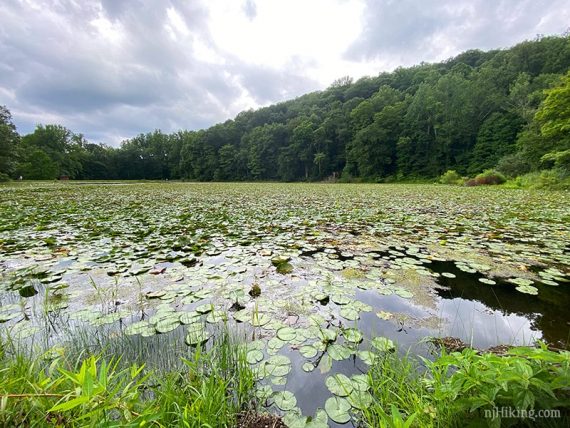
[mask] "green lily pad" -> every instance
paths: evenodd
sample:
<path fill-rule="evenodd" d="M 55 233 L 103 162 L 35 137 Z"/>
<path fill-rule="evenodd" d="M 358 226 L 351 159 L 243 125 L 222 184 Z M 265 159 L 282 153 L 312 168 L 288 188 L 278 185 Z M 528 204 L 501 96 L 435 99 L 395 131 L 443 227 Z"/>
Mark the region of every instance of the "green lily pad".
<path fill-rule="evenodd" d="M 353 375 L 351 378 L 354 390 L 361 391 L 368 391 L 370 388 L 368 376 L 364 374 L 359 374 L 357 375 Z"/>
<path fill-rule="evenodd" d="M 346 341 L 354 343 L 359 343 L 363 340 L 363 336 L 361 332 L 358 329 L 354 328 L 343 329 L 342 334 Z"/>
<path fill-rule="evenodd" d="M 156 331 L 163 334 L 175 330 L 180 324 L 179 317 L 175 317 L 177 318 L 170 318 L 163 320 L 159 321 L 155 326 Z"/>
<path fill-rule="evenodd" d="M 263 313 L 254 312 L 251 316 L 250 320 L 252 325 L 256 327 L 262 327 L 266 325 L 271 321 L 271 317 L 267 314 Z"/>
<path fill-rule="evenodd" d="M 352 307 L 346 306 L 344 306 L 340 311 L 340 315 L 346 319 L 350 321 L 354 321 L 359 319 L 360 317 L 359 312 Z"/>
<path fill-rule="evenodd" d="M 371 345 L 379 351 L 382 352 L 386 352 L 390 351 L 394 349 L 394 344 L 391 340 L 384 337 L 376 337 L 371 340 Z"/>
<path fill-rule="evenodd" d="M 327 377 L 325 381 L 325 384 L 331 393 L 337 396 L 345 397 L 349 395 L 353 390 L 353 385 L 351 381 L 348 377 L 343 374 L 334 374 L 334 375 Z"/>
<path fill-rule="evenodd" d="M 292 409 L 296 406 L 297 402 L 295 395 L 289 391 L 282 391 L 276 392 L 273 396 L 273 400 L 278 408 L 284 411 L 287 411 Z"/>
<path fill-rule="evenodd" d="M 302 369 L 306 372 L 312 372 L 315 368 L 314 364 L 309 362 L 307 362 L 302 365 Z"/>
<path fill-rule="evenodd" d="M 192 312 L 186 312 L 181 314 L 179 318 L 180 322 L 183 324 L 192 324 L 198 322 L 201 316 L 201 314 L 195 311 L 190 311 Z"/>
<path fill-rule="evenodd" d="M 528 294 L 531 295 L 538 295 L 538 288 L 535 287 L 530 285 L 520 285 L 516 287 L 516 290 L 522 293 Z"/>
<path fill-rule="evenodd" d="M 356 409 L 363 410 L 369 407 L 372 403 L 372 397 L 369 392 L 356 390 L 353 390 L 347 398 L 350 404 Z"/>
<path fill-rule="evenodd" d="M 208 303 L 206 304 L 198 305 L 195 309 L 195 311 L 201 314 L 206 314 L 214 310 L 214 305 L 210 303 Z"/>
<path fill-rule="evenodd" d="M 126 327 L 124 331 L 125 334 L 128 335 L 143 334 L 141 333 L 145 331 L 151 329 L 153 333 L 155 332 L 155 328 L 146 321 L 141 321 L 130 324 Z"/>
<path fill-rule="evenodd" d="M 284 342 L 289 342 L 295 339 L 297 335 L 296 330 L 290 327 L 283 327 L 277 330 L 277 337 L 281 340 L 286 341 Z"/>
<path fill-rule="evenodd" d="M 279 377 L 286 376 L 290 372 L 291 368 L 291 362 L 289 358 L 285 356 L 281 355 L 275 355 L 266 360 L 263 365 L 263 369 L 265 373 L 265 376 L 274 376 Z"/>
<path fill-rule="evenodd" d="M 347 399 L 340 397 L 335 396 L 330 398 L 326 400 L 325 404 L 325 408 L 326 412 L 331 419 L 335 422 L 341 424 L 347 423 L 351 418 L 349 412 L 351 408 L 351 405 Z"/>
<path fill-rule="evenodd" d="M 327 347 L 327 353 L 333 360 L 340 361 L 344 360 L 348 358 L 352 355 L 353 351 L 349 348 L 343 345 L 337 344 L 333 344 Z"/>
<path fill-rule="evenodd" d="M 263 360 L 264 356 L 262 351 L 254 349 L 247 352 L 246 357 L 247 360 L 249 364 L 255 364 Z"/>
<path fill-rule="evenodd" d="M 300 348 L 299 351 L 305 358 L 311 358 L 316 356 L 318 352 L 316 348 L 313 346 L 309 345 L 305 345 Z"/>
<path fill-rule="evenodd" d="M 306 423 L 305 428 L 328 428 L 329 424 L 328 423 L 328 418 L 327 414 L 325 410 L 320 408 L 316 410 L 315 414 L 311 420 Z"/>
<path fill-rule="evenodd" d="M 359 351 L 358 350 L 357 355 L 364 363 L 368 365 L 373 365 L 374 361 L 377 356 L 373 352 L 364 350 L 365 351 Z"/>
<path fill-rule="evenodd" d="M 334 294 L 332 295 L 331 296 L 331 300 L 338 305 L 345 305 L 351 302 L 353 300 L 348 297 L 342 294 Z"/>
<path fill-rule="evenodd" d="M 209 331 L 205 330 L 203 325 L 199 323 L 189 324 L 187 334 L 185 340 L 186 344 L 190 346 L 196 346 L 206 342 L 210 337 Z"/>

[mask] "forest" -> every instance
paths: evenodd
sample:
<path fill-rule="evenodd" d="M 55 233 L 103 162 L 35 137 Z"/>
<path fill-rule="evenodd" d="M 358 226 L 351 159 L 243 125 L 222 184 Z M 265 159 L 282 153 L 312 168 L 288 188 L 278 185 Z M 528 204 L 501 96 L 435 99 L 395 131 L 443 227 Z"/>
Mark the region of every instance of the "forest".
<path fill-rule="evenodd" d="M 80 180 L 125 179 L 220 181 L 314 181 L 331 180 L 379 182 L 431 180 L 452 169 L 465 178 L 493 168 L 510 178 L 542 170 L 555 171 L 558 176 L 568 176 L 570 160 L 570 34 L 525 41 L 511 48 L 488 51 L 470 50 L 440 63 L 425 63 L 353 81 L 350 77 L 340 78 L 325 90 L 311 93 L 263 108 L 241 112 L 235 118 L 203 130 L 182 130 L 169 134 L 157 130 L 123 141 L 118 148 L 90 142 L 82 135 L 57 124 L 39 124 L 32 133 L 19 136 L 8 107 L 0 107 L 0 179 L 55 179 L 62 176 Z"/>

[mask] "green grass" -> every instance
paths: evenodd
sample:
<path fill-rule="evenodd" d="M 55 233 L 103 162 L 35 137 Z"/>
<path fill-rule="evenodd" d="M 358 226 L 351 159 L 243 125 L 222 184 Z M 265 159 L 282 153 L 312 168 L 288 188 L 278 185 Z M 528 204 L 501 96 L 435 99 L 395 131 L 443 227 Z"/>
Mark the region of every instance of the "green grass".
<path fill-rule="evenodd" d="M 245 357 L 245 350 L 226 332 L 219 335 L 209 350 L 194 349 L 187 358 L 180 358 L 182 369 L 170 370 L 151 370 L 143 364 L 128 361 L 120 357 L 107 357 L 103 349 L 99 354 L 83 354 L 75 359 L 73 350 L 68 354 L 63 350 L 32 356 L 16 351 L 10 343 L 0 343 L 0 426 L 16 427 L 21 426 L 119 426 L 200 427 L 205 426 L 218 427 L 235 426 L 238 414 L 253 407 L 254 378 Z"/>
<path fill-rule="evenodd" d="M 519 347 L 513 348 L 504 356 L 487 353 L 480 354 L 472 349 L 448 354 L 444 352 L 433 361 L 392 353 L 386 353 L 376 360 L 367 374 L 373 400 L 372 405 L 365 408 L 362 413 L 362 422 L 368 427 L 450 427 L 479 426 L 500 427 L 505 426 L 528 427 L 561 427 L 570 425 L 570 351 L 554 352 L 542 345 L 537 348 Z M 539 410 L 560 411 L 559 417 L 541 418 L 493 418 L 488 415 L 496 407 L 538 414 Z"/>

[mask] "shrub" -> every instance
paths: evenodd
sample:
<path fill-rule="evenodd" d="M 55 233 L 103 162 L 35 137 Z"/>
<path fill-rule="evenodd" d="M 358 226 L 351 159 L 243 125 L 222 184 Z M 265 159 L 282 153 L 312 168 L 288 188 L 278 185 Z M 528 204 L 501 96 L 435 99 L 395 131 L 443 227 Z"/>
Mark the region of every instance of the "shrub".
<path fill-rule="evenodd" d="M 444 184 L 462 184 L 463 181 L 461 176 L 454 170 L 448 170 L 448 171 L 441 175 L 439 179 L 439 183 Z"/>
<path fill-rule="evenodd" d="M 10 181 L 10 177 L 9 176 L 5 174 L 0 172 L 0 182 L 6 182 Z"/>
<path fill-rule="evenodd" d="M 513 187 L 537 189 L 546 189 L 561 190 L 570 189 L 570 178 L 566 173 L 566 171 L 559 168 L 555 168 L 550 170 L 537 171 L 520 176 L 513 180 L 509 181 L 508 187 Z"/>
<path fill-rule="evenodd" d="M 521 153 L 515 153 L 502 157 L 497 164 L 495 169 L 499 172 L 510 178 L 516 177 L 530 172 L 531 166 Z"/>
<path fill-rule="evenodd" d="M 475 179 L 476 185 L 496 185 L 505 183 L 506 179 L 504 175 L 494 170 L 485 170 L 484 172 L 476 176 Z"/>
<path fill-rule="evenodd" d="M 412 426 L 427 427 L 500 426 L 534 427 L 569 426 L 568 401 L 570 397 L 570 351 L 553 352 L 549 350 L 544 343 L 537 348 L 521 347 L 511 348 L 503 357 L 489 352 L 481 353 L 469 348 L 449 354 L 444 352 L 433 361 L 421 358 L 424 369 L 413 356 L 389 353 L 376 357 L 367 377 L 373 402 L 362 410 L 362 421 L 366 427 L 397 427 Z M 492 411 L 503 407 L 523 410 L 530 413 L 545 409 L 558 409 L 561 417 L 553 419 L 501 419 L 501 414 L 494 415 Z M 391 410 L 394 405 L 398 411 Z"/>

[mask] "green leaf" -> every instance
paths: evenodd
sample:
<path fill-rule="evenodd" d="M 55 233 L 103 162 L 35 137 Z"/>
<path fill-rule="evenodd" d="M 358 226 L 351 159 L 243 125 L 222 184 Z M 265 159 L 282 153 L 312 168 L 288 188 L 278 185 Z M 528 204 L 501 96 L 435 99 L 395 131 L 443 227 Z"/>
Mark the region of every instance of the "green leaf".
<path fill-rule="evenodd" d="M 328 346 L 327 351 L 328 355 L 334 360 L 339 361 L 341 361 L 348 358 L 352 355 L 353 351 L 349 348 L 343 345 L 335 344 L 331 344 L 333 345 Z"/>
<path fill-rule="evenodd" d="M 392 350 L 395 348 L 394 344 L 391 340 L 384 337 L 376 337 L 372 339 L 371 344 L 376 349 L 381 352 L 387 352 Z"/>
<path fill-rule="evenodd" d="M 348 377 L 343 374 L 334 374 L 334 375 L 327 377 L 325 381 L 325 384 L 331 393 L 337 396 L 345 397 L 349 395 L 353 390 L 353 385 L 351 381 Z"/>
<path fill-rule="evenodd" d="M 347 423 L 351 418 L 349 413 L 351 406 L 349 402 L 344 398 L 334 396 L 326 400 L 325 404 L 325 408 L 326 412 L 331 419 L 335 422 L 341 424 Z"/>
<path fill-rule="evenodd" d="M 87 396 L 80 396 L 71 400 L 64 402 L 52 407 L 48 412 L 50 412 L 67 411 L 86 403 L 91 399 Z"/>
<path fill-rule="evenodd" d="M 278 329 L 276 334 L 279 339 L 285 341 L 285 342 L 289 342 L 295 339 L 297 335 L 296 330 L 290 327 L 283 327 L 279 329 Z"/>
<path fill-rule="evenodd" d="M 289 391 L 282 391 L 274 393 L 273 399 L 275 403 L 281 410 L 286 411 L 293 409 L 296 405 L 297 401 L 293 393 Z"/>

